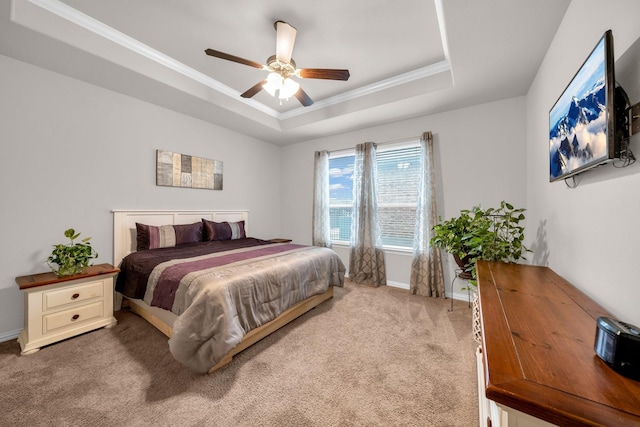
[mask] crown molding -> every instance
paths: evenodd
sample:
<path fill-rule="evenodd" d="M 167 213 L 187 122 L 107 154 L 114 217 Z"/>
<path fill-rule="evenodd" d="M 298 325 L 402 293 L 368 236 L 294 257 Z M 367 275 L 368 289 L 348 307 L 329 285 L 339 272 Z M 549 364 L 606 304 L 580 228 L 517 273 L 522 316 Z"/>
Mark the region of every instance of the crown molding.
<path fill-rule="evenodd" d="M 297 116 L 304 113 L 324 108 L 347 101 L 372 94 L 404 84 L 429 77 L 437 74 L 451 70 L 449 62 L 445 60 L 434 64 L 408 72 L 386 79 L 337 95 L 318 101 L 308 107 L 302 107 L 282 113 L 281 112 L 279 118 L 286 119 Z"/>

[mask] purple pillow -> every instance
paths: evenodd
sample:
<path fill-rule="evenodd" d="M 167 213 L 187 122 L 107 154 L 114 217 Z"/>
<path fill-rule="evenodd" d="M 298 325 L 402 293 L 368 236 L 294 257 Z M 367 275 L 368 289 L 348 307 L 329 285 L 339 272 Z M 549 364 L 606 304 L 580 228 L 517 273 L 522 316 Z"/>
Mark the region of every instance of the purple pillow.
<path fill-rule="evenodd" d="M 203 228 L 203 241 L 212 241 L 229 240 L 246 238 L 245 227 L 245 221 L 233 222 L 225 222 L 219 223 L 203 219 L 202 218 Z"/>
<path fill-rule="evenodd" d="M 137 239 L 137 251 L 175 246 L 190 243 L 202 242 L 203 226 L 202 222 L 197 223 L 182 225 L 173 225 L 153 226 L 136 223 Z"/>

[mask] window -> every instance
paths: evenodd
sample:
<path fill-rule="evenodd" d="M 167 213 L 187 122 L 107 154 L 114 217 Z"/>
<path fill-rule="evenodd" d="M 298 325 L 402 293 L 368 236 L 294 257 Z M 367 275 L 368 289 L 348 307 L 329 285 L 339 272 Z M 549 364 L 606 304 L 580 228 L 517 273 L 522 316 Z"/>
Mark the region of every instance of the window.
<path fill-rule="evenodd" d="M 420 175 L 419 147 L 417 143 L 399 145 L 393 145 L 378 147 L 377 156 L 378 179 L 377 184 L 379 217 L 383 246 L 391 248 L 412 249 L 413 244 L 416 216 L 417 194 Z M 332 154 L 329 163 L 331 240 L 336 243 L 348 243 L 350 239 L 351 215 L 353 192 L 353 179 L 354 151 Z"/>
<path fill-rule="evenodd" d="M 344 242 L 348 243 L 350 240 L 351 216 L 353 193 L 353 175 L 355 155 L 353 153 L 339 157 L 330 157 L 329 163 L 330 207 L 330 235 L 332 242 Z"/>

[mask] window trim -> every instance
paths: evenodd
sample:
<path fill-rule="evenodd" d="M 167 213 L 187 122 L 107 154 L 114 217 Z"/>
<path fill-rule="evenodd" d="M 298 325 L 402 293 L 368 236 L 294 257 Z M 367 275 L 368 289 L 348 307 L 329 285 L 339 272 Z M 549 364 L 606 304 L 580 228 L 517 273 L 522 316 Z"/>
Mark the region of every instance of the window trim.
<path fill-rule="evenodd" d="M 381 153 L 383 152 L 399 150 L 409 148 L 416 148 L 420 146 L 420 140 L 417 138 L 414 140 L 392 143 L 379 144 L 377 147 L 377 152 Z M 410 247 L 387 245 L 383 244 L 382 249 L 391 253 L 396 253 L 404 255 L 413 253 L 413 245 Z M 329 152 L 329 160 L 345 157 L 355 156 L 355 148 L 350 148 L 348 149 L 337 150 Z M 348 240 L 338 240 L 331 239 L 332 245 L 350 247 L 351 242 Z M 379 203 L 378 207 L 401 206 L 397 204 L 393 205 L 383 204 Z M 329 204 L 330 208 L 335 207 L 352 207 L 348 205 L 333 205 Z M 411 204 L 407 204 L 407 206 L 417 206 L 417 200 L 415 205 Z"/>

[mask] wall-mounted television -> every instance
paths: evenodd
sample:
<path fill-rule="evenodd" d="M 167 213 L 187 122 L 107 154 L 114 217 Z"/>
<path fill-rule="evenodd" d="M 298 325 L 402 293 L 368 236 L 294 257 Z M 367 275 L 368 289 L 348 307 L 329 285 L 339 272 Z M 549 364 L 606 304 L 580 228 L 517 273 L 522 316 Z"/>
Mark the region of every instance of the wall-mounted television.
<path fill-rule="evenodd" d="M 549 139 L 550 181 L 562 180 L 594 167 L 611 161 L 619 157 L 621 142 L 620 125 L 616 123 L 616 118 L 624 120 L 626 104 L 624 92 L 621 88 L 615 89 L 615 81 L 612 31 L 608 30 L 599 41 L 549 112 Z"/>

